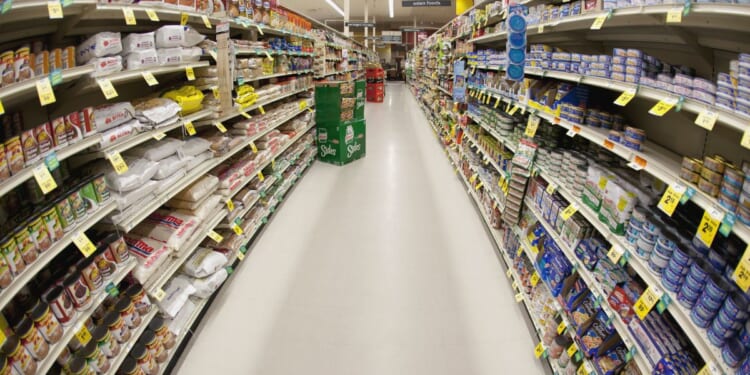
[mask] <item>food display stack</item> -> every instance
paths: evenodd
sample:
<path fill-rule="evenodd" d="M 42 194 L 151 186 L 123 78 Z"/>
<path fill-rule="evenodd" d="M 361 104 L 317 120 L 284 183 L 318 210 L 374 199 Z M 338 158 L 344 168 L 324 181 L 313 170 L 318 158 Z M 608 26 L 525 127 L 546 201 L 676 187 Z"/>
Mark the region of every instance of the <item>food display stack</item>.
<path fill-rule="evenodd" d="M 323 82 L 316 84 L 315 91 L 317 132 L 318 136 L 318 157 L 322 161 L 338 165 L 343 165 L 365 156 L 365 128 L 364 109 L 365 81 L 336 81 L 332 82 Z"/>
<path fill-rule="evenodd" d="M 367 95 L 367 101 L 374 102 L 383 102 L 384 97 L 385 93 L 385 72 L 382 68 L 378 67 L 368 67 L 366 70 L 367 87 L 366 91 Z"/>

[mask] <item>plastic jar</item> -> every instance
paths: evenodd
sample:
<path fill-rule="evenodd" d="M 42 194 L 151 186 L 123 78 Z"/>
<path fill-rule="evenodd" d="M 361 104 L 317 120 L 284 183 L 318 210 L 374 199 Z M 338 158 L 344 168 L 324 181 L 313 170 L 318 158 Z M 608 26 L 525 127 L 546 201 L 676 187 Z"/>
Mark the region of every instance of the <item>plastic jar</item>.
<path fill-rule="evenodd" d="M 89 287 L 83 277 L 80 273 L 74 273 L 64 279 L 63 286 L 74 306 L 76 310 L 81 311 L 86 309 L 91 304 L 91 295 Z"/>
<path fill-rule="evenodd" d="M 85 358 L 88 364 L 95 372 L 100 373 L 106 373 L 110 367 L 110 363 L 108 358 L 99 350 L 98 343 L 92 339 L 76 354 L 84 358 Z"/>
<path fill-rule="evenodd" d="M 130 355 L 134 358 L 145 374 L 154 374 L 158 372 L 158 365 L 155 360 L 151 354 L 142 343 L 136 343 L 131 350 Z"/>
<path fill-rule="evenodd" d="M 91 375 L 96 374 L 90 367 L 85 359 L 81 357 L 74 357 L 64 366 L 67 373 L 71 375 Z"/>
<path fill-rule="evenodd" d="M 72 320 L 75 315 L 74 305 L 69 296 L 61 286 L 54 286 L 47 291 L 41 298 L 47 303 L 48 303 L 52 313 L 60 324 L 66 326 L 72 323 Z"/>
<path fill-rule="evenodd" d="M 17 373 L 24 375 L 31 375 L 35 374 L 37 370 L 37 366 L 36 362 L 28 351 L 20 342 L 17 336 L 9 336 L 6 340 L 2 347 L 2 352 L 6 354 L 10 363 Z"/>
<path fill-rule="evenodd" d="M 130 328 L 126 324 L 117 311 L 113 311 L 106 314 L 103 320 L 103 324 L 107 326 L 109 331 L 114 339 L 119 343 L 125 342 L 129 340 L 131 336 Z"/>
<path fill-rule="evenodd" d="M 102 325 L 93 330 L 92 336 L 92 340 L 95 340 L 103 354 L 109 358 L 117 356 L 120 352 L 120 345 L 113 337 L 108 328 L 108 327 Z"/>
<path fill-rule="evenodd" d="M 160 341 L 154 332 L 150 330 L 145 330 L 138 341 L 145 345 L 146 349 L 150 352 L 152 356 L 155 356 L 158 350 L 157 350 L 161 345 Z"/>
<path fill-rule="evenodd" d="M 30 313 L 30 317 L 34 323 L 35 326 L 40 333 L 49 344 L 55 344 L 60 340 L 63 334 L 62 328 L 60 324 L 52 313 L 48 304 L 42 301 L 39 301 Z"/>
<path fill-rule="evenodd" d="M 168 328 L 163 318 L 157 315 L 152 320 L 149 325 L 149 329 L 153 331 L 159 339 L 163 347 L 168 350 L 174 347 L 176 343 L 176 340 L 173 334 Z"/>
<path fill-rule="evenodd" d="M 126 295 L 123 298 L 119 300 L 115 306 L 115 311 L 119 312 L 120 316 L 128 327 L 133 328 L 137 327 L 141 324 L 141 320 L 140 316 L 136 310 L 133 302 Z"/>
<path fill-rule="evenodd" d="M 118 375 L 145 375 L 142 368 L 138 364 L 136 360 L 132 357 L 128 356 L 123 362 L 117 372 Z"/>
<path fill-rule="evenodd" d="M 132 285 L 126 289 L 125 294 L 128 296 L 135 306 L 136 311 L 141 315 L 145 315 L 150 311 L 151 307 L 151 302 L 145 291 L 141 285 L 136 283 Z"/>
<path fill-rule="evenodd" d="M 21 343 L 36 360 L 41 360 L 45 358 L 49 352 L 49 346 L 42 336 L 34 326 L 31 319 L 24 317 L 14 328 L 15 331 Z"/>

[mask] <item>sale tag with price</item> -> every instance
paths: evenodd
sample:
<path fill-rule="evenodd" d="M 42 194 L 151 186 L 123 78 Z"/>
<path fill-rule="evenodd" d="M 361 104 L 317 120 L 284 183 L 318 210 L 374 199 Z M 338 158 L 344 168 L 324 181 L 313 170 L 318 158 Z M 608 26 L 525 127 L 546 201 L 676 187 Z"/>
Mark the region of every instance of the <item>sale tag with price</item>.
<path fill-rule="evenodd" d="M 576 373 L 576 375 L 587 375 L 591 372 L 590 371 L 587 365 L 588 365 L 588 362 L 584 362 L 578 369 Z"/>
<path fill-rule="evenodd" d="M 265 180 L 265 178 L 262 172 L 263 171 L 259 171 L 257 175 L 257 177 L 261 182 Z"/>
<path fill-rule="evenodd" d="M 212 27 L 212 25 L 208 17 L 209 16 L 203 15 L 201 17 L 203 22 L 206 27 L 206 28 L 211 29 Z"/>
<path fill-rule="evenodd" d="M 681 23 L 682 19 L 683 12 L 683 8 L 674 8 L 676 9 L 671 9 L 667 12 L 666 19 L 666 23 Z"/>
<path fill-rule="evenodd" d="M 158 141 L 166 137 L 166 134 L 164 132 L 161 132 L 154 134 L 152 137 L 156 140 Z"/>
<path fill-rule="evenodd" d="M 603 146 L 609 150 L 614 150 L 615 146 L 613 142 L 608 139 L 605 139 L 603 142 Z"/>
<path fill-rule="evenodd" d="M 184 13 L 181 13 L 180 21 L 180 25 L 184 26 L 185 25 L 188 23 L 189 17 L 189 15 L 190 14 L 182 12 Z"/>
<path fill-rule="evenodd" d="M 126 163 L 118 151 L 113 151 L 107 154 L 107 159 L 109 160 L 117 174 L 120 175 L 125 173 L 128 171 L 128 167 Z"/>
<path fill-rule="evenodd" d="M 231 212 L 233 211 L 235 207 L 233 201 L 231 199 L 227 199 L 226 201 L 226 205 L 230 213 Z"/>
<path fill-rule="evenodd" d="M 257 146 L 253 143 L 255 142 L 250 142 L 250 144 L 249 144 L 251 149 L 253 153 L 257 153 L 258 151 Z"/>
<path fill-rule="evenodd" d="M 534 137 L 537 131 L 540 122 L 540 118 L 539 117 L 534 115 L 530 115 L 528 119 L 527 125 L 524 133 L 527 137 L 532 138 Z"/>
<path fill-rule="evenodd" d="M 624 249 L 617 245 L 613 245 L 609 251 L 608 250 L 607 256 L 613 264 L 618 264 L 618 262 L 623 255 L 624 253 Z"/>
<path fill-rule="evenodd" d="M 657 116 L 661 117 L 670 110 L 677 104 L 678 100 L 677 98 L 669 97 L 670 98 L 665 98 L 661 100 L 655 105 L 650 109 L 648 113 Z"/>
<path fill-rule="evenodd" d="M 36 81 L 36 88 L 40 103 L 41 106 L 45 106 L 52 103 L 56 103 L 56 99 L 49 77 L 45 77 Z"/>
<path fill-rule="evenodd" d="M 550 182 L 547 187 L 546 190 L 547 194 L 553 195 L 555 191 L 556 191 L 558 187 L 555 183 L 551 182 Z"/>
<path fill-rule="evenodd" d="M 82 345 L 85 346 L 91 340 L 92 336 L 85 324 L 82 324 L 80 329 L 75 333 L 75 336 Z"/>
<path fill-rule="evenodd" d="M 747 129 L 743 134 L 743 135 L 740 142 L 741 146 L 750 149 L 750 129 Z"/>
<path fill-rule="evenodd" d="M 82 230 L 74 235 L 72 240 L 75 245 L 84 256 L 84 257 L 88 257 L 96 251 L 96 247 L 86 235 Z"/>
<path fill-rule="evenodd" d="M 307 107 L 307 101 L 305 100 L 303 100 L 299 102 L 299 109 L 302 110 L 306 109 Z"/>
<path fill-rule="evenodd" d="M 62 19 L 63 17 L 63 13 L 62 4 L 58 1 L 50 1 L 47 3 L 49 19 Z"/>
<path fill-rule="evenodd" d="M 537 346 L 535 347 L 534 352 L 536 358 L 541 358 L 544 353 L 546 352 L 546 348 L 544 346 L 542 342 L 539 342 Z"/>
<path fill-rule="evenodd" d="M 628 89 L 622 93 L 613 103 L 619 106 L 626 106 L 636 95 L 636 90 L 634 89 Z"/>
<path fill-rule="evenodd" d="M 252 117 L 249 113 L 245 112 L 240 112 L 240 116 L 241 115 L 247 119 L 251 119 Z"/>
<path fill-rule="evenodd" d="M 573 203 L 572 203 L 564 209 L 561 214 L 562 220 L 566 221 L 578 211 L 578 209 L 577 204 Z"/>
<path fill-rule="evenodd" d="M 597 17 L 596 18 L 592 24 L 590 28 L 592 30 L 597 30 L 601 29 L 608 16 L 607 14 L 604 14 Z"/>
<path fill-rule="evenodd" d="M 518 293 L 516 294 L 515 295 L 515 301 L 518 303 L 522 302 L 524 297 L 522 293 Z"/>
<path fill-rule="evenodd" d="M 153 295 L 152 295 L 156 301 L 162 301 L 165 296 L 166 296 L 166 292 L 161 288 L 157 289 Z"/>
<path fill-rule="evenodd" d="M 723 373 L 714 362 L 710 361 L 706 363 L 702 369 L 695 374 L 697 375 L 722 375 Z"/>
<path fill-rule="evenodd" d="M 570 137 L 574 137 L 578 134 L 580 133 L 581 129 L 579 126 L 575 125 L 571 127 L 566 134 L 566 135 Z"/>
<path fill-rule="evenodd" d="M 1 100 L 0 103 L 0 115 L 4 114 L 5 112 L 4 106 L 3 105 Z"/>
<path fill-rule="evenodd" d="M 97 79 L 97 83 L 99 86 L 104 96 L 107 100 L 114 98 L 118 96 L 118 94 L 116 90 L 109 79 L 104 78 L 102 79 Z"/>
<path fill-rule="evenodd" d="M 659 300 L 663 294 L 662 290 L 655 286 L 649 286 L 643 293 L 639 298 L 634 305 L 634 308 L 637 316 L 643 321 L 647 315 L 656 304 Z"/>
<path fill-rule="evenodd" d="M 647 160 L 637 155 L 634 155 L 634 156 L 628 164 L 629 167 L 637 171 L 639 171 L 647 167 Z"/>
<path fill-rule="evenodd" d="M 737 265 L 733 274 L 733 278 L 738 286 L 745 292 L 750 288 L 750 244 L 746 249 Z"/>
<path fill-rule="evenodd" d="M 126 25 L 136 25 L 136 20 L 133 9 L 129 7 L 123 7 L 122 10 L 125 19 Z"/>
<path fill-rule="evenodd" d="M 557 327 L 557 333 L 560 335 L 562 335 L 565 331 L 567 327 L 565 321 L 561 321 L 559 325 Z"/>
<path fill-rule="evenodd" d="M 265 111 L 263 107 L 264 106 L 259 106 L 258 109 L 262 115 L 265 115 Z"/>
<path fill-rule="evenodd" d="M 145 71 L 141 73 L 148 86 L 153 86 L 158 85 L 158 81 L 157 80 L 152 73 L 148 71 Z"/>
<path fill-rule="evenodd" d="M 682 195 L 686 192 L 686 187 L 680 184 L 674 184 L 668 186 L 661 199 L 658 204 L 658 208 L 671 217 L 674 212 L 681 199 Z"/>
<path fill-rule="evenodd" d="M 52 177 L 46 165 L 43 163 L 35 167 L 32 171 L 36 181 L 39 187 L 43 194 L 47 194 L 58 187 L 55 181 Z"/>
<path fill-rule="evenodd" d="M 196 130 L 195 130 L 194 126 L 191 121 L 188 121 L 184 123 L 184 128 L 185 128 L 187 133 L 191 136 L 196 134 Z"/>
<path fill-rule="evenodd" d="M 697 229 L 697 235 L 701 241 L 707 246 L 710 247 L 718 230 L 724 216 L 723 212 L 716 208 L 712 208 L 705 211 L 701 221 Z"/>
<path fill-rule="evenodd" d="M 695 120 L 694 123 L 703 128 L 711 132 L 719 116 L 718 112 L 705 109 L 700 112 L 698 116 Z"/>
<path fill-rule="evenodd" d="M 540 24 L 538 27 L 537 32 L 540 34 L 544 32 L 544 24 Z"/>
<path fill-rule="evenodd" d="M 238 235 L 242 235 L 243 233 L 243 231 L 241 227 L 235 223 L 233 223 L 231 227 L 234 232 Z"/>
<path fill-rule="evenodd" d="M 192 66 L 188 66 L 185 68 L 186 74 L 186 76 L 189 81 L 191 81 L 195 80 L 195 75 L 194 70 Z"/>
<path fill-rule="evenodd" d="M 512 106 L 514 107 L 508 112 L 512 117 L 518 110 L 519 108 L 520 110 L 520 106 L 516 105 Z"/>
<path fill-rule="evenodd" d="M 146 9 L 145 11 L 151 21 L 155 22 L 159 22 L 160 20 L 155 10 L 150 9 Z"/>
<path fill-rule="evenodd" d="M 493 106 L 495 109 L 498 108 L 498 107 L 500 103 L 500 97 L 498 97 L 500 96 L 496 97 L 496 100 L 494 106 Z"/>
<path fill-rule="evenodd" d="M 241 251 L 238 250 L 237 253 L 237 257 L 239 260 L 240 261 L 244 260 L 245 256 L 245 254 Z"/>
<path fill-rule="evenodd" d="M 217 243 L 221 243 L 223 240 L 223 236 L 213 230 L 212 230 L 208 233 L 208 237 L 210 238 Z"/>
<path fill-rule="evenodd" d="M 217 122 L 213 124 L 221 133 L 225 133 L 227 130 L 224 125 L 220 122 Z"/>
<path fill-rule="evenodd" d="M 534 287 L 537 285 L 540 279 L 540 278 L 539 274 L 535 271 L 532 275 L 530 279 L 531 286 Z"/>
<path fill-rule="evenodd" d="M 568 356 L 571 358 L 573 358 L 576 353 L 578 350 L 578 349 L 575 343 L 573 343 L 568 347 L 567 352 Z"/>
<path fill-rule="evenodd" d="M 264 35 L 264 33 L 260 25 L 256 24 L 255 23 L 256 30 L 257 28 L 258 33 L 260 33 L 260 35 Z"/>

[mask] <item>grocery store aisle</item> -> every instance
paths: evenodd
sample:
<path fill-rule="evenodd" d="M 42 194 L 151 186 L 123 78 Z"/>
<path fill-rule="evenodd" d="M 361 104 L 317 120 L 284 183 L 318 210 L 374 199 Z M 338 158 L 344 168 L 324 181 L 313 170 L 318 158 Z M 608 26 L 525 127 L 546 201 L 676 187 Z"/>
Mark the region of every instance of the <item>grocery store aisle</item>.
<path fill-rule="evenodd" d="M 367 158 L 339 167 L 317 162 L 299 184 L 211 307 L 174 372 L 181 375 L 202 374 L 307 375 L 382 375 L 531 374 L 544 373 L 533 353 L 534 343 L 482 223 L 406 85 L 389 83 L 384 103 L 367 103 Z"/>

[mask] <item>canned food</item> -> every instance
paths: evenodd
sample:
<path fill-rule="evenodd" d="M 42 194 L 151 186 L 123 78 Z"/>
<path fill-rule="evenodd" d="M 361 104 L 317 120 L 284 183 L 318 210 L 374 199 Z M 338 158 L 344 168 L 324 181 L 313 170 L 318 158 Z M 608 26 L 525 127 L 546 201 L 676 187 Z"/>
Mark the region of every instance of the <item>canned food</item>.
<path fill-rule="evenodd" d="M 56 209 L 54 205 L 50 205 L 43 210 L 41 217 L 46 226 L 46 227 L 52 241 L 60 240 L 64 234 L 62 226 L 58 215 Z"/>
<path fill-rule="evenodd" d="M 128 250 L 127 245 L 123 237 L 114 233 L 107 237 L 105 242 L 109 243 L 109 247 L 112 254 L 118 265 L 122 264 L 130 259 L 130 255 Z"/>
<path fill-rule="evenodd" d="M 105 315 L 103 322 L 108 328 L 113 337 L 118 343 L 122 343 L 126 342 L 130 339 L 131 335 L 130 329 L 125 323 L 118 311 L 111 311 Z"/>
<path fill-rule="evenodd" d="M 91 304 L 91 295 L 90 290 L 83 276 L 79 273 L 74 273 L 65 278 L 63 282 L 63 286 L 70 299 L 75 307 L 75 309 L 79 311 L 84 310 Z"/>
<path fill-rule="evenodd" d="M 719 187 L 717 184 L 713 184 L 705 179 L 701 178 L 698 183 L 699 190 L 713 197 L 714 197 L 718 196 L 719 192 Z"/>
<path fill-rule="evenodd" d="M 100 272 L 96 264 L 94 264 L 94 256 L 89 258 L 83 258 L 77 263 L 77 267 L 86 283 L 91 294 L 94 294 L 101 290 L 104 281 Z"/>
<path fill-rule="evenodd" d="M 39 216 L 29 221 L 28 230 L 32 240 L 35 244 L 38 252 L 41 253 L 45 251 L 51 247 L 52 243 L 47 227 L 43 220 L 41 216 Z"/>
<path fill-rule="evenodd" d="M 117 268 L 116 263 L 117 263 L 109 247 L 105 244 L 99 246 L 98 250 L 94 256 L 94 263 L 98 269 L 103 279 L 109 279 L 113 275 Z"/>
<path fill-rule="evenodd" d="M 7 357 L 5 354 L 0 353 L 0 375 L 12 375 L 14 374 L 14 370 Z"/>
<path fill-rule="evenodd" d="M 696 172 L 682 168 L 681 169 L 679 175 L 679 177 L 689 182 L 694 184 L 698 184 L 700 178 L 700 174 Z"/>
<path fill-rule="evenodd" d="M 736 318 L 747 314 L 748 308 L 748 302 L 747 298 L 744 294 L 733 292 L 728 295 L 723 304 L 722 309 L 726 312 L 728 316 Z"/>
<path fill-rule="evenodd" d="M 28 230 L 27 222 L 24 222 L 15 228 L 14 233 L 14 238 L 19 251 L 23 259 L 24 263 L 29 264 L 33 263 L 37 258 L 38 252 L 30 233 Z"/>
<path fill-rule="evenodd" d="M 84 220 L 87 215 L 87 210 L 86 205 L 78 189 L 73 189 L 73 191 L 69 192 L 67 198 L 71 206 L 74 216 L 75 214 L 76 222 L 80 222 Z"/>
<path fill-rule="evenodd" d="M 685 156 L 682 158 L 682 162 L 681 167 L 689 171 L 696 172 L 700 173 L 700 172 L 702 168 L 702 162 L 699 160 L 694 158 L 690 158 Z"/>
<path fill-rule="evenodd" d="M 722 347 L 726 341 L 726 339 L 723 334 L 715 332 L 713 329 L 710 328 L 706 330 L 706 332 L 708 340 L 712 344 L 717 347 Z"/>
<path fill-rule="evenodd" d="M 2 352 L 6 354 L 11 365 L 18 374 L 27 375 L 31 375 L 35 374 L 37 370 L 37 366 L 36 362 L 32 356 L 22 344 L 17 336 L 13 335 L 8 337 L 2 347 Z"/>
<path fill-rule="evenodd" d="M 89 375 L 93 370 L 89 366 L 85 358 L 81 357 L 74 357 L 64 366 L 67 372 L 72 375 Z"/>
<path fill-rule="evenodd" d="M 74 227 L 76 222 L 75 215 L 69 200 L 65 196 L 55 201 L 55 208 L 62 227 L 64 232 L 70 232 Z"/>
<path fill-rule="evenodd" d="M 726 168 L 723 177 L 723 181 L 728 184 L 736 188 L 741 189 L 745 176 L 742 171 L 734 168 Z"/>
<path fill-rule="evenodd" d="M 68 144 L 65 128 L 64 117 L 58 117 L 52 120 L 53 138 L 55 144 L 58 149 L 67 146 Z"/>
<path fill-rule="evenodd" d="M 22 269 L 26 266 L 25 265 L 17 252 L 17 247 L 13 238 L 9 236 L 4 238 L 0 239 L 0 288 L 5 289 L 12 283 L 14 270 L 15 272 L 17 268 L 16 261 L 20 261 Z"/>
<path fill-rule="evenodd" d="M 77 187 L 80 195 L 84 203 L 87 214 L 91 214 L 96 211 L 99 206 L 96 193 L 93 184 L 90 182 L 84 182 Z"/>
<path fill-rule="evenodd" d="M 48 304 L 42 301 L 39 301 L 30 313 L 30 317 L 33 321 L 36 328 L 48 343 L 53 344 L 57 343 L 62 337 L 63 331 L 61 326 L 52 313 Z"/>
<path fill-rule="evenodd" d="M 722 174 L 724 173 L 725 167 L 724 161 L 722 157 L 718 156 L 711 157 L 707 156 L 703 160 L 703 169 L 708 169 L 717 173 Z"/>
<path fill-rule="evenodd" d="M 141 342 L 151 354 L 151 355 L 155 357 L 157 353 L 159 347 L 161 347 L 161 343 L 154 332 L 150 330 L 144 331 L 139 340 L 140 344 Z"/>
<path fill-rule="evenodd" d="M 176 343 L 175 337 L 166 324 L 163 318 L 158 315 L 154 317 L 149 325 L 149 329 L 155 332 L 161 343 L 163 347 L 168 350 L 174 347 Z"/>
<path fill-rule="evenodd" d="M 12 174 L 17 174 L 21 172 L 25 167 L 25 163 L 23 149 L 20 136 L 16 136 L 10 138 L 5 141 L 4 146 L 7 163 L 10 170 Z"/>
<path fill-rule="evenodd" d="M 75 314 L 74 305 L 69 295 L 65 292 L 63 287 L 59 286 L 52 286 L 42 297 L 45 302 L 49 304 L 50 309 L 58 322 L 64 326 L 70 325 Z"/>
<path fill-rule="evenodd" d="M 99 174 L 93 177 L 92 183 L 98 202 L 102 204 L 110 200 L 110 193 L 104 178 L 104 174 Z"/>

